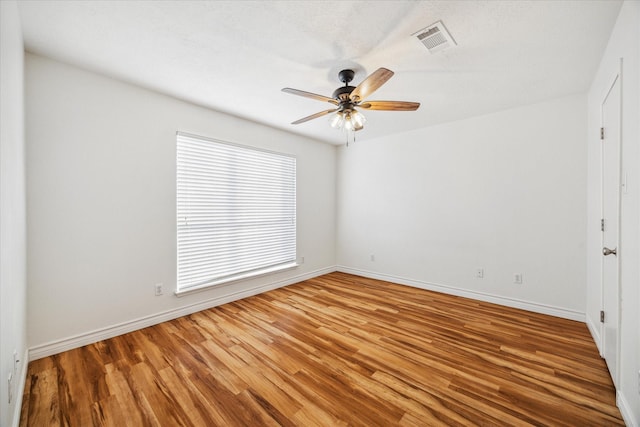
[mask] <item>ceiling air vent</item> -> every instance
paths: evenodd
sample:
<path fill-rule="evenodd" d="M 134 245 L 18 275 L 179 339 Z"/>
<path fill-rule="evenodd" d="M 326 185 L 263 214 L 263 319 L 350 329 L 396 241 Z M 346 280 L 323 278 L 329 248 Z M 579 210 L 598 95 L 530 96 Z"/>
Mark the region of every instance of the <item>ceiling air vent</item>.
<path fill-rule="evenodd" d="M 446 29 L 442 21 L 439 21 L 413 34 L 427 49 L 430 53 L 434 53 L 456 45 L 455 41 Z"/>

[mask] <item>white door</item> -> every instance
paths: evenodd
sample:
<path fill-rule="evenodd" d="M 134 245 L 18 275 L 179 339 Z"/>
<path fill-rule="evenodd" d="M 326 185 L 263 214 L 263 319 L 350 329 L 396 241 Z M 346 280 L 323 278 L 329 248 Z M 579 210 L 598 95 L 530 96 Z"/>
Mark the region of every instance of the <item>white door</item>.
<path fill-rule="evenodd" d="M 620 187 L 621 181 L 620 166 L 621 162 L 620 151 L 621 84 L 619 73 L 614 79 L 612 84 L 602 103 L 602 128 L 601 132 L 602 146 L 602 216 L 603 220 L 602 245 L 602 299 L 604 315 L 603 328 L 603 353 L 614 384 L 618 387 L 619 309 L 619 251 Z"/>

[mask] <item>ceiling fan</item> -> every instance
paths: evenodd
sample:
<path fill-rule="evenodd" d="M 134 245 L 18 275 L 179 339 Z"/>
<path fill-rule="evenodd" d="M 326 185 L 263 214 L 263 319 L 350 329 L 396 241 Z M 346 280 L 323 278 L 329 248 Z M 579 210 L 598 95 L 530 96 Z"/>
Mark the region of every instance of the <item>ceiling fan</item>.
<path fill-rule="evenodd" d="M 356 87 L 349 85 L 355 74 L 354 70 L 348 69 L 340 71 L 338 75 L 339 79 L 345 86 L 340 87 L 333 92 L 332 97 L 328 97 L 292 88 L 282 88 L 283 92 L 315 99 L 333 104 L 335 108 L 319 112 L 292 122 L 295 125 L 330 114 L 337 113 L 330 123 L 332 127 L 349 131 L 357 131 L 363 129 L 365 118 L 356 108 L 371 110 L 398 111 L 416 111 L 421 103 L 398 101 L 366 101 L 365 99 L 390 79 L 394 73 L 386 68 L 380 68 L 367 77 Z"/>

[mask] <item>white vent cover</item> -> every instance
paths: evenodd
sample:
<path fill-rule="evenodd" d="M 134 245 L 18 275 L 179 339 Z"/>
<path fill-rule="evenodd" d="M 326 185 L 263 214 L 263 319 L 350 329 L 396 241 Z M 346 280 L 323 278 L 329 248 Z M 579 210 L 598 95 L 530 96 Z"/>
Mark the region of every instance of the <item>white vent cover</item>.
<path fill-rule="evenodd" d="M 430 53 L 434 53 L 456 45 L 456 43 L 445 27 L 441 20 L 413 34 L 428 50 Z"/>

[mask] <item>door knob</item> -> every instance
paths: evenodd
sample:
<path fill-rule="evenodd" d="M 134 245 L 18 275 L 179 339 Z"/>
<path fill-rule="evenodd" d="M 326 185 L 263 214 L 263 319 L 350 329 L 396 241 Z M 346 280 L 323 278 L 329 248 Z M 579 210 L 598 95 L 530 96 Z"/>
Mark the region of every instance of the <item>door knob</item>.
<path fill-rule="evenodd" d="M 603 255 L 606 256 L 610 255 L 612 254 L 617 256 L 617 248 L 611 249 L 604 247 L 603 250 Z"/>

